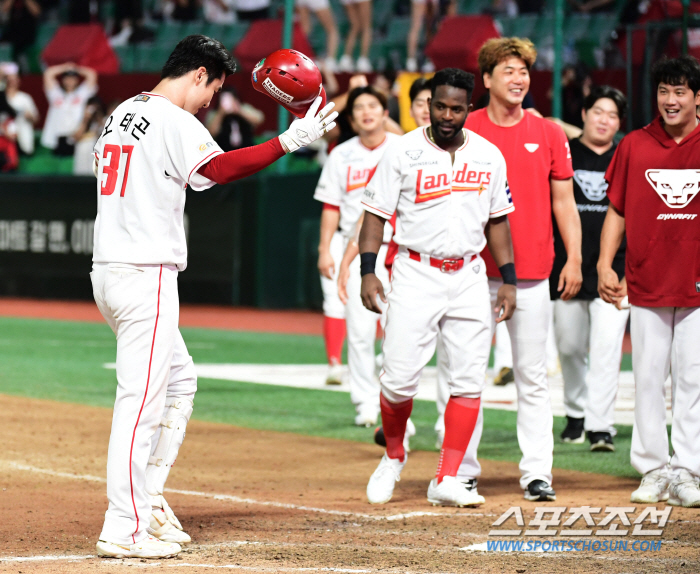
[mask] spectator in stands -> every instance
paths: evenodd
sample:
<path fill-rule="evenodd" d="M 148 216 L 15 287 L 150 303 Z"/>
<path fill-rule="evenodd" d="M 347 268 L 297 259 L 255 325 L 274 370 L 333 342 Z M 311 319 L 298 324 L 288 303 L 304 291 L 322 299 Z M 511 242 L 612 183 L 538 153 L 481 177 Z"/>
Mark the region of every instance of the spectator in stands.
<path fill-rule="evenodd" d="M 40 117 L 33 98 L 27 93 L 20 90 L 21 81 L 19 75 L 19 66 L 15 63 L 7 62 L 0 64 L 0 73 L 6 85 L 5 94 L 8 103 L 16 113 L 15 121 L 17 133 L 17 145 L 21 154 L 29 156 L 33 154 L 35 146 L 34 137 L 34 127 Z"/>
<path fill-rule="evenodd" d="M 231 24 L 236 22 L 235 0 L 203 0 L 203 11 L 205 20 L 212 23 L 223 24 Z"/>
<path fill-rule="evenodd" d="M 97 92 L 97 73 L 92 69 L 78 66 L 72 62 L 50 67 L 44 73 L 44 90 L 49 103 L 49 107 L 41 139 L 41 144 L 54 151 L 54 155 L 69 156 L 74 154 L 74 143 L 73 136 L 78 129 L 82 121 L 87 101 Z"/>
<path fill-rule="evenodd" d="M 37 0 L 2 0 L 0 11 L 2 19 L 6 22 L 1 41 L 12 43 L 12 57 L 14 61 L 18 62 L 23 71 L 28 71 L 29 67 L 26 51 L 34 44 L 36 37 L 38 22 L 41 12 L 41 6 Z"/>
<path fill-rule="evenodd" d="M 144 27 L 144 16 L 142 0 L 123 0 L 115 3 L 115 11 L 114 18 L 119 28 L 109 41 L 111 46 L 115 47 L 142 42 L 152 41 L 155 35 L 152 30 Z"/>
<path fill-rule="evenodd" d="M 418 46 L 424 21 L 426 21 L 427 37 L 426 42 L 430 37 L 438 19 L 443 15 L 443 9 L 445 15 L 455 15 L 457 12 L 456 0 L 450 0 L 444 3 L 444 8 L 441 9 L 441 4 L 440 0 L 412 0 L 411 7 L 411 25 L 407 39 L 407 53 L 406 70 L 410 72 L 418 72 Z M 429 73 L 434 71 L 434 67 L 431 61 L 427 58 L 422 67 L 422 72 Z"/>
<path fill-rule="evenodd" d="M 206 127 L 224 152 L 230 151 L 254 145 L 253 137 L 255 129 L 263 123 L 265 118 L 264 113 L 247 103 L 242 103 L 236 92 L 233 88 L 227 87 L 221 93 L 217 110 L 209 114 L 206 123 Z"/>
<path fill-rule="evenodd" d="M 19 157 L 16 141 L 16 135 L 15 112 L 8 103 L 4 92 L 0 92 L 0 171 L 5 172 L 15 171 L 18 167 Z"/>
<path fill-rule="evenodd" d="M 192 21 L 197 19 L 198 13 L 198 5 L 197 0 L 166 0 L 163 10 L 163 15 L 168 19 L 179 21 Z"/>
<path fill-rule="evenodd" d="M 519 7 L 516 0 L 493 0 L 490 6 L 484 10 L 484 13 L 491 15 L 495 17 L 503 16 L 511 18 L 517 17 L 519 13 Z"/>
<path fill-rule="evenodd" d="M 323 64 L 326 72 L 333 73 L 338 72 L 338 66 L 336 60 L 339 42 L 339 36 L 338 31 L 333 13 L 330 7 L 329 0 L 296 0 L 296 6 L 299 14 L 301 27 L 307 37 L 309 38 L 312 30 L 310 14 L 312 12 L 324 28 L 326 36 L 326 52 Z"/>
<path fill-rule="evenodd" d="M 398 124 L 400 121 L 400 117 L 399 102 L 394 89 L 394 85 L 396 80 L 396 75 L 393 71 L 388 70 L 375 74 L 375 76 L 371 86 L 382 93 L 386 98 L 387 107 L 386 108 L 389 112 L 389 117 Z"/>
<path fill-rule="evenodd" d="M 571 5 L 575 11 L 583 13 L 609 12 L 615 9 L 615 0 L 589 0 L 585 1 L 575 0 L 567 0 Z"/>
<path fill-rule="evenodd" d="M 87 102 L 82 120 L 78 130 L 72 135 L 75 142 L 73 169 L 74 175 L 93 175 L 93 159 L 94 161 L 93 148 L 95 143 L 104 127 L 107 116 L 107 111 L 105 106 L 101 99 L 97 96 L 93 96 Z"/>
<path fill-rule="evenodd" d="M 340 0 L 345 8 L 350 24 L 350 28 L 346 37 L 344 51 L 339 63 L 339 71 L 346 72 L 371 73 L 373 69 L 368 56 L 372 41 L 372 0 Z M 360 56 L 355 64 L 352 59 L 358 35 L 360 36 Z"/>
<path fill-rule="evenodd" d="M 269 17 L 270 0 L 236 0 L 236 10 L 238 19 L 242 21 L 251 21 L 261 19 L 265 19 Z"/>

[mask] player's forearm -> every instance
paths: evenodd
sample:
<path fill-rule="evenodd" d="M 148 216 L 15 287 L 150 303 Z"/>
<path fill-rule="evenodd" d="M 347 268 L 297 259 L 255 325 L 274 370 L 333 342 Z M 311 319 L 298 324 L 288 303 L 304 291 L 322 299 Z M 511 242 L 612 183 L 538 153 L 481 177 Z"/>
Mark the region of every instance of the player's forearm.
<path fill-rule="evenodd" d="M 275 162 L 278 159 L 286 154 L 278 138 L 274 138 L 265 143 L 220 154 L 199 169 L 197 173 L 219 184 L 228 183 L 254 174 Z"/>
<path fill-rule="evenodd" d="M 552 210 L 566 250 L 568 260 L 580 263 L 582 259 L 581 249 L 582 237 L 581 221 L 575 201 L 573 191 L 573 183 L 571 179 L 566 180 L 554 180 L 551 182 L 552 190 Z"/>
<path fill-rule="evenodd" d="M 377 254 L 382 244 L 384 231 L 385 219 L 382 218 L 371 212 L 366 212 L 360 233 L 359 240 L 359 250 L 360 254 L 367 253 L 372 253 Z"/>
<path fill-rule="evenodd" d="M 600 252 L 597 267 L 599 274 L 602 269 L 611 268 L 615 256 L 622 242 L 625 232 L 625 218 L 619 214 L 611 204 L 608 209 L 601 234 Z"/>
<path fill-rule="evenodd" d="M 319 253 L 322 253 L 330 251 L 330 245 L 333 235 L 338 228 L 340 217 L 340 211 L 324 207 L 321 218 L 319 249 Z"/>
<path fill-rule="evenodd" d="M 507 216 L 503 216 L 497 218 L 491 219 L 484 230 L 489 250 L 496 264 L 499 268 L 506 264 L 514 262 L 514 258 L 513 247 L 509 224 Z"/>

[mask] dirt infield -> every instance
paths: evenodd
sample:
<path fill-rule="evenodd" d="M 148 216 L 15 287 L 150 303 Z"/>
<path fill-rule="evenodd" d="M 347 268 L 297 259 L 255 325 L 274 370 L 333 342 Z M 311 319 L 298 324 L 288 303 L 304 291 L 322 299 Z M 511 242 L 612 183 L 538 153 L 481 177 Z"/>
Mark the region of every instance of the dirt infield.
<path fill-rule="evenodd" d="M 660 552 L 571 552 L 551 554 L 525 554 L 463 551 L 465 547 L 486 541 L 493 521 L 511 506 L 523 506 L 526 522 L 534 516 L 534 504 L 524 501 L 517 485 L 517 465 L 485 461 L 479 489 L 488 502 L 482 509 L 453 509 L 429 507 L 425 499 L 426 486 L 436 467 L 437 453 L 418 452 L 411 455 L 391 504 L 370 507 L 365 501 L 365 483 L 380 458 L 380 449 L 371 445 L 288 434 L 258 431 L 192 421 L 181 454 L 168 482 L 168 499 L 194 542 L 179 558 L 157 562 L 102 560 L 93 557 L 106 505 L 104 478 L 111 410 L 0 395 L 0 440 L 3 447 L 0 457 L 0 541 L 0 572 L 120 572 L 129 567 L 208 573 L 215 569 L 269 572 L 341 571 L 346 572 L 557 572 L 700 572 L 700 510 L 674 509 L 664 533 Z M 548 506 L 629 506 L 629 493 L 637 484 L 630 480 L 566 471 L 555 471 L 558 500 Z"/>
<path fill-rule="evenodd" d="M 236 330 L 245 331 L 321 335 L 323 328 L 323 316 L 320 312 L 285 310 L 267 310 L 207 305 L 180 305 L 180 326 Z M 59 301 L 28 299 L 0 298 L 0 316 L 96 322 L 105 322 L 94 302 L 70 301 Z"/>

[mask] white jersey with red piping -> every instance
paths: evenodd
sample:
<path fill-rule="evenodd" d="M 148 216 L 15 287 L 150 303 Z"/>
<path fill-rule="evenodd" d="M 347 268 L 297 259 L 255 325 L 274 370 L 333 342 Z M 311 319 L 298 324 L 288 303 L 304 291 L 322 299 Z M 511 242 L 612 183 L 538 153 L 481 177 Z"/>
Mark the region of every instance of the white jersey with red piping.
<path fill-rule="evenodd" d="M 366 210 L 388 220 L 397 211 L 396 233 L 394 239 L 398 244 L 420 253 L 439 258 L 461 258 L 479 254 L 486 245 L 484 229 L 489 219 L 505 215 L 515 210 L 508 186 L 505 160 L 498 148 L 479 135 L 464 129 L 464 143 L 455 153 L 454 165 L 449 153 L 431 141 L 425 128 L 419 128 L 400 137 L 398 141 L 392 144 L 380 161 L 375 172 L 362 197 L 362 206 Z"/>
<path fill-rule="evenodd" d="M 98 162 L 97 175 L 98 212 L 95 227 L 93 262 L 98 263 L 171 264 L 183 271 L 187 264 L 187 247 L 183 219 L 187 184 L 197 191 L 211 188 L 215 183 L 196 172 L 200 167 L 223 152 L 199 120 L 161 95 L 143 93 L 120 104 L 109 118 L 94 148 L 94 153 Z"/>

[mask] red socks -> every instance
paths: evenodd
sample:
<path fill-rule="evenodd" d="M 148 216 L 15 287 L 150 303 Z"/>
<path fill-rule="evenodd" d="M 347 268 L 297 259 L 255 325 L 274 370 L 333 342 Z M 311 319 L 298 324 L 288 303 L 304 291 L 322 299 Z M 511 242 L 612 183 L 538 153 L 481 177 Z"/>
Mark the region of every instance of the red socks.
<path fill-rule="evenodd" d="M 447 404 L 444 417 L 445 425 L 445 435 L 436 474 L 438 485 L 445 476 L 456 476 L 472 436 L 478 416 L 480 404 L 480 398 L 468 398 L 451 396 Z"/>
<path fill-rule="evenodd" d="M 380 403 L 382 418 L 382 425 L 387 446 L 386 450 L 388 458 L 399 459 L 402 463 L 405 458 L 405 452 L 403 444 L 407 421 L 412 411 L 413 399 L 409 399 L 400 403 L 391 403 L 385 398 L 383 394 L 380 394 Z"/>
<path fill-rule="evenodd" d="M 340 319 L 324 316 L 324 338 L 327 356 L 329 364 L 341 364 L 342 349 L 346 333 L 346 326 L 345 319 Z"/>

